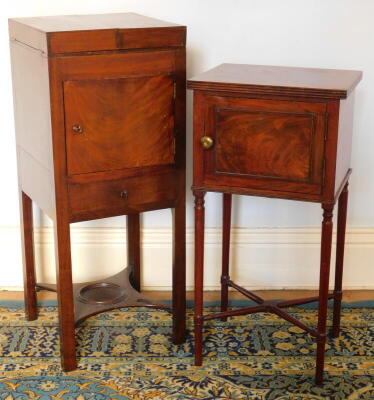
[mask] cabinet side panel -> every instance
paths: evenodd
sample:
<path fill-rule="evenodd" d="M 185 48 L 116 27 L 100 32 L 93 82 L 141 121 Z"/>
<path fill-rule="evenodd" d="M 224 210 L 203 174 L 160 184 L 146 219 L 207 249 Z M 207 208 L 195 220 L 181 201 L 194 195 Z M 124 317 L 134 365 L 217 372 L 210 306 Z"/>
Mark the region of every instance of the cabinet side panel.
<path fill-rule="evenodd" d="M 26 193 L 52 220 L 55 214 L 54 185 L 53 173 L 44 167 L 28 153 L 18 146 L 17 148 L 18 176 L 20 189 Z"/>
<path fill-rule="evenodd" d="M 40 52 L 31 49 L 24 45 L 11 42 L 11 50 L 15 122 L 17 145 L 21 147 L 47 169 L 53 170 L 51 131 L 50 100 L 48 70 L 48 62 L 47 58 L 42 56 Z"/>
<path fill-rule="evenodd" d="M 335 193 L 337 193 L 341 187 L 342 183 L 350 168 L 351 156 L 353 121 L 354 92 L 345 100 L 340 100 L 339 117 L 339 132 L 337 148 L 336 174 L 335 183 Z"/>
<path fill-rule="evenodd" d="M 45 33 L 26 24 L 21 23 L 13 19 L 9 19 L 9 34 L 11 41 L 14 41 L 28 45 L 32 48 L 37 49 L 44 53 L 48 53 L 47 42 L 47 38 Z"/>
<path fill-rule="evenodd" d="M 11 53 L 13 90 L 16 140 L 19 183 L 20 189 L 25 191 L 49 216 L 53 213 L 54 205 L 53 163 L 52 154 L 51 131 L 50 101 L 48 67 L 48 61 L 40 52 L 13 41 L 10 43 Z"/>
<path fill-rule="evenodd" d="M 176 82 L 175 95 L 175 126 L 176 148 L 176 164 L 178 169 L 185 170 L 186 166 L 186 49 L 182 48 L 175 51 L 175 78 Z"/>

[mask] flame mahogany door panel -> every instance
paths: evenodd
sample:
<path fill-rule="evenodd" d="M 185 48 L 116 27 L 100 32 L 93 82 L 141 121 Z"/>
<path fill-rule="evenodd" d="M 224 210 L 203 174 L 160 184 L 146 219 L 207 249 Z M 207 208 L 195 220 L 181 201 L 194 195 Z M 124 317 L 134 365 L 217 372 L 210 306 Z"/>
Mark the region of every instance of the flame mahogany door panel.
<path fill-rule="evenodd" d="M 143 76 L 103 79 L 70 80 L 64 81 L 64 95 L 66 130 L 67 156 L 67 166 L 69 175 L 111 170 L 173 164 L 174 160 L 174 77 L 170 75 Z"/>
<path fill-rule="evenodd" d="M 66 151 L 66 168 L 69 199 L 70 220 L 76 222 L 84 220 L 170 207 L 177 201 L 184 172 L 184 133 L 181 116 L 180 94 L 185 84 L 180 75 L 179 65 L 182 55 L 180 50 L 156 50 L 60 57 L 53 59 L 53 74 L 63 106 L 57 109 L 64 124 L 58 126 L 58 136 L 62 135 Z M 147 190 L 141 184 L 144 176 Z"/>
<path fill-rule="evenodd" d="M 201 177 L 203 185 L 228 185 L 235 187 L 269 188 L 269 184 L 275 190 L 281 191 L 320 194 L 322 189 L 324 154 L 324 140 L 326 109 L 326 105 L 322 103 L 316 103 L 224 97 L 206 95 L 204 99 L 204 134 L 213 139 L 213 147 L 202 151 L 203 173 Z"/>

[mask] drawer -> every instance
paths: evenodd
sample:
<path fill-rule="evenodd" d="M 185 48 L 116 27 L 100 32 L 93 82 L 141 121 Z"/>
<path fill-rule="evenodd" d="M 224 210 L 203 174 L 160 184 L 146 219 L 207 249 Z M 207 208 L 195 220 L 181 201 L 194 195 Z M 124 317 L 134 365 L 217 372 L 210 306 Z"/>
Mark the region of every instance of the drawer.
<path fill-rule="evenodd" d="M 69 187 L 70 209 L 72 222 L 80 221 L 93 218 L 106 217 L 150 210 L 160 208 L 165 208 L 172 207 L 172 204 L 176 199 L 178 191 L 182 184 L 181 179 L 182 176 L 176 171 L 170 171 L 165 173 L 111 180 L 82 183 L 70 183 Z"/>
<path fill-rule="evenodd" d="M 270 100 L 204 95 L 200 103 L 203 108 L 202 121 L 195 131 L 194 144 L 196 159 L 194 186 L 201 186 L 219 189 L 219 186 L 260 189 L 289 192 L 317 194 L 321 193 L 323 183 L 326 107 L 324 103 L 308 103 L 300 101 Z"/>

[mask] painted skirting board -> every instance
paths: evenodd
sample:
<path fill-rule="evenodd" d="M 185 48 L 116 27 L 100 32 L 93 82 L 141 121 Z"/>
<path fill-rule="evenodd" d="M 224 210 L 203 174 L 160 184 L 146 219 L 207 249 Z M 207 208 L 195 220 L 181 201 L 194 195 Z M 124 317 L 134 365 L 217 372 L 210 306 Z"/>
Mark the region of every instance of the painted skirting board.
<path fill-rule="evenodd" d="M 320 228 L 232 228 L 231 276 L 238 284 L 251 289 L 315 289 L 318 283 L 319 267 Z M 117 272 L 126 265 L 126 230 L 118 228 L 88 227 L 72 227 L 73 276 L 76 282 L 99 279 Z M 171 286 L 171 243 L 172 237 L 170 228 L 145 228 L 142 232 L 142 272 L 143 288 L 153 290 L 169 290 Z M 374 289 L 374 228 L 348 228 L 346 240 L 346 262 L 343 282 L 346 289 Z M 22 275 L 19 227 L 0 227 L 0 250 L 2 257 L 2 265 L 0 269 L 0 289 L 20 289 L 22 285 Z M 39 280 L 46 282 L 54 282 L 54 256 L 52 227 L 35 228 L 34 240 L 36 249 L 35 253 Z M 205 284 L 206 290 L 214 290 L 219 288 L 221 245 L 221 228 L 207 228 L 205 236 Z M 188 228 L 187 233 L 187 289 L 193 288 L 193 228 Z M 331 265 L 334 267 L 334 254 Z"/>

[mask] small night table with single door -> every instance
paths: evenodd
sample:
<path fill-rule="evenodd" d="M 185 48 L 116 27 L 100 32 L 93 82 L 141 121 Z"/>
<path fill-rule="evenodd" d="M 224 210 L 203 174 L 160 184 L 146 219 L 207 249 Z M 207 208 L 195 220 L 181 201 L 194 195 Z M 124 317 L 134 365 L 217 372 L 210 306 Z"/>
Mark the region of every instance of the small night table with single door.
<path fill-rule="evenodd" d="M 194 90 L 193 184 L 192 188 L 195 199 L 195 365 L 202 365 L 202 340 L 203 322 L 213 319 L 259 312 L 272 312 L 306 331 L 317 339 L 316 383 L 320 385 L 323 381 L 324 358 L 326 339 L 327 304 L 329 299 L 334 300 L 332 337 L 339 336 L 342 292 L 342 279 L 349 176 L 351 172 L 350 163 L 353 111 L 353 90 L 362 78 L 362 73 L 358 71 L 297 68 L 230 64 L 223 64 L 189 80 L 186 87 Z M 266 301 L 232 281 L 229 275 L 229 255 L 232 194 L 261 196 L 321 203 L 323 211 L 319 289 L 319 296 L 278 302 Z M 223 192 L 223 240 L 221 290 L 221 312 L 203 316 L 204 224 L 204 196 L 207 191 Z M 318 301 L 318 328 L 308 326 L 284 311 L 286 307 L 308 303 Z M 338 201 L 338 209 L 335 285 L 333 293 L 329 293 L 329 277 L 333 226 L 332 221 L 334 205 Z M 250 299 L 256 302 L 256 306 L 228 311 L 228 287 L 234 288 Z"/>

